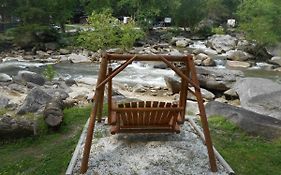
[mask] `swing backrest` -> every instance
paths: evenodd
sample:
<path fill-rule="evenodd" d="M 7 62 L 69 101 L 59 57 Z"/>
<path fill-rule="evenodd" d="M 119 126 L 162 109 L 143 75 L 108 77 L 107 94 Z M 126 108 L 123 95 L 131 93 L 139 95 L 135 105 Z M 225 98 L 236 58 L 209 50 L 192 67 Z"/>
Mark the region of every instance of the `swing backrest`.
<path fill-rule="evenodd" d="M 184 109 L 180 107 L 176 104 L 174 104 L 167 102 L 149 101 L 143 102 L 145 101 L 138 101 L 140 102 L 135 102 L 113 105 L 111 115 L 110 124 L 113 125 L 111 132 L 112 134 L 119 133 L 131 133 L 162 132 L 174 132 L 179 133 L 179 127 L 178 122 Z"/>

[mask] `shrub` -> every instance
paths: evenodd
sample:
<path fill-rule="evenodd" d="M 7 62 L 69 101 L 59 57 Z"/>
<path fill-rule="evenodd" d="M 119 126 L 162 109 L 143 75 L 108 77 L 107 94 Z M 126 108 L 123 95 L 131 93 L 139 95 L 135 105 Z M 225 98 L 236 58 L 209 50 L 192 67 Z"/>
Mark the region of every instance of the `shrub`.
<path fill-rule="evenodd" d="M 6 35 L 12 37 L 13 39 L 13 43 L 14 43 L 22 48 L 27 49 L 40 45 L 41 43 L 52 42 L 57 42 L 60 36 L 56 30 L 48 26 L 44 26 L 36 24 L 31 24 L 29 25 L 19 26 L 15 28 L 7 30 L 6 33 Z"/>
<path fill-rule="evenodd" d="M 213 27 L 212 29 L 212 33 L 217 34 L 225 34 L 224 28 L 221 26 L 217 27 Z"/>
<path fill-rule="evenodd" d="M 47 66 L 43 72 L 43 75 L 50 81 L 54 80 L 53 79 L 57 73 L 53 66 L 54 65 L 49 65 L 51 64 L 47 65 Z"/>
<path fill-rule="evenodd" d="M 143 36 L 143 32 L 139 29 L 137 29 L 134 22 L 130 22 L 127 24 L 123 24 L 116 18 L 114 18 L 108 10 L 99 13 L 93 12 L 91 16 L 87 19 L 89 23 L 92 28 L 92 30 L 80 33 L 80 35 L 77 40 L 77 44 L 81 45 L 81 46 L 91 50 L 95 51 L 99 49 L 104 49 L 112 47 L 117 47 L 119 46 L 124 49 L 128 49 L 133 46 L 134 42 L 139 39 Z"/>

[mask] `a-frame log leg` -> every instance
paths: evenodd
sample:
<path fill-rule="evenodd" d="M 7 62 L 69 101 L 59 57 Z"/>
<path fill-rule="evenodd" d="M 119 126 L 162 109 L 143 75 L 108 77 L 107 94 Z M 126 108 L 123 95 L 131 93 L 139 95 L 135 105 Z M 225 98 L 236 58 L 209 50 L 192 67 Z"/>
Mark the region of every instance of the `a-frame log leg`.
<path fill-rule="evenodd" d="M 107 95 L 108 101 L 108 123 L 111 124 L 111 114 L 112 110 L 111 112 L 112 106 L 112 80 L 111 78 L 108 82 L 108 91 Z M 108 74 L 109 76 L 112 72 L 112 68 L 110 68 L 112 67 L 108 68 Z"/>
<path fill-rule="evenodd" d="M 181 112 L 181 116 L 180 123 L 184 123 L 185 117 L 186 102 L 188 93 L 188 82 L 183 78 L 181 78 L 181 86 L 180 97 L 179 106 L 184 108 L 183 112 Z M 185 62 L 185 68 L 183 69 L 182 70 L 184 74 L 188 77 L 189 77 L 189 68 L 187 62 Z"/>
<path fill-rule="evenodd" d="M 99 100 L 102 96 L 102 90 L 104 90 L 102 87 L 101 88 L 97 88 L 96 89 L 95 94 L 95 99 L 94 105 L 92 109 L 90 119 L 88 128 L 87 133 L 86 140 L 85 142 L 83 155 L 81 167 L 80 171 L 81 173 L 85 173 L 87 171 L 88 167 L 88 161 L 91 147 L 92 141 L 96 118 L 98 111 L 99 105 L 103 105 L 98 103 L 101 101 Z M 97 87 L 100 82 L 102 82 L 106 75 L 107 59 L 106 57 L 103 57 L 100 65 L 100 69 L 97 83 Z"/>
<path fill-rule="evenodd" d="M 107 55 L 105 54 L 102 59 L 101 64 L 99 75 L 98 81 L 97 84 L 98 85 L 106 78 L 106 74 L 108 62 L 107 59 Z M 100 88 L 100 93 L 101 91 L 100 96 L 98 100 L 97 98 L 99 106 L 98 107 L 98 111 L 97 116 L 98 114 L 98 122 L 101 122 L 103 110 L 104 93 L 105 89 L 105 85 L 102 85 Z"/>
<path fill-rule="evenodd" d="M 207 119 L 203 101 L 200 88 L 193 87 L 195 88 L 195 93 L 197 100 L 200 113 L 200 117 L 203 129 L 203 131 L 205 138 L 205 142 L 207 147 L 209 159 L 211 170 L 213 172 L 217 172 L 217 166 L 212 143 Z M 191 73 L 192 80 L 195 84 L 199 86 L 199 80 L 198 82 L 195 66 L 191 57 L 186 58 L 189 59 L 188 62 Z"/>

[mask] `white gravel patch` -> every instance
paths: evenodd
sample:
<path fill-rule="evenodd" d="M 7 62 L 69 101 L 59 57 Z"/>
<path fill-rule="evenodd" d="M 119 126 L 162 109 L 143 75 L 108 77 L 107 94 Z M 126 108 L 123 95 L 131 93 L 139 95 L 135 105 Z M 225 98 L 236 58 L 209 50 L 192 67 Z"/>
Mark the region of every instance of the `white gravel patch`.
<path fill-rule="evenodd" d="M 223 175 L 228 173 L 217 160 L 219 172 L 214 174 L 210 170 L 207 149 L 200 138 L 191 127 L 187 121 L 182 127 L 180 134 L 125 134 L 109 135 L 109 126 L 102 124 L 97 124 L 95 135 L 103 138 L 93 138 L 88 170 L 85 174 L 90 175 L 159 175 L 200 175 L 219 174 Z M 73 170 L 74 174 L 79 174 L 80 166 L 81 166 L 82 152 L 84 146 L 84 142 L 80 148 L 80 153 L 76 164 Z"/>

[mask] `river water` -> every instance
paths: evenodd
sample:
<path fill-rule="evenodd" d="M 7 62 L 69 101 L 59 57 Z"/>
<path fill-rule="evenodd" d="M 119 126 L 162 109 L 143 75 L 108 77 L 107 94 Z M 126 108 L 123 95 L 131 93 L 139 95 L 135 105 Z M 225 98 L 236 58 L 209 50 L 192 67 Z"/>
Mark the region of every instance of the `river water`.
<path fill-rule="evenodd" d="M 164 76 L 173 76 L 174 74 L 173 70 L 161 69 L 156 69 L 151 65 L 145 64 L 138 62 L 133 62 L 123 71 L 116 76 L 114 80 L 118 82 L 130 84 L 138 84 L 158 86 L 165 86 Z M 60 77 L 64 79 L 72 78 L 78 80 L 85 77 L 86 78 L 96 79 L 99 69 L 99 65 L 94 63 L 78 63 L 74 64 L 70 63 L 59 63 L 54 65 L 54 69 L 56 70 L 58 74 L 57 78 Z M 0 72 L 5 73 L 9 75 L 14 76 L 21 70 L 27 70 L 36 72 L 40 74 L 44 71 L 46 65 L 45 63 L 31 62 L 26 62 L 13 61 L 7 62 L 0 63 Z M 246 77 L 259 77 L 271 79 L 281 83 L 281 72 L 272 71 L 268 71 L 262 70 L 257 67 L 249 69 L 242 70 L 245 74 Z M 217 59 L 218 67 L 224 69 L 223 61 Z M 119 65 L 113 63 L 111 66 L 114 68 Z"/>

